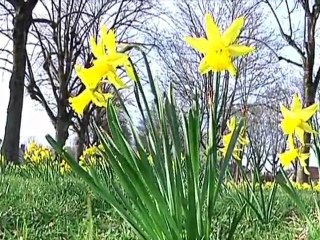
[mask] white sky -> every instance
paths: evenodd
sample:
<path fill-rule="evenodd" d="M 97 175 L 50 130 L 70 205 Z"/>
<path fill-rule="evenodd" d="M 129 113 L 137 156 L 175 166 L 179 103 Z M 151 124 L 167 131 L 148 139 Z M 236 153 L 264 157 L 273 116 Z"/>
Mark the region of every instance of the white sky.
<path fill-rule="evenodd" d="M 22 115 L 22 121 L 20 137 L 20 143 L 28 143 L 32 139 L 33 139 L 40 143 L 48 145 L 45 137 L 46 134 L 50 134 L 54 137 L 54 129 L 47 115 L 35 101 L 31 100 L 29 96 L 25 94 L 23 110 Z M 0 74 L 0 138 L 3 139 L 4 135 L 6 120 L 7 110 L 9 98 L 9 86 L 10 74 Z"/>

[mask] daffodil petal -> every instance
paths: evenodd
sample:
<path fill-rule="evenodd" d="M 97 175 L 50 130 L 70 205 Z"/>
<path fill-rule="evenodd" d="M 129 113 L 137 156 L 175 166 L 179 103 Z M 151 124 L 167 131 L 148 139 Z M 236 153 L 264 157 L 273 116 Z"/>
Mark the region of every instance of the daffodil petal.
<path fill-rule="evenodd" d="M 306 161 L 310 156 L 310 154 L 306 153 L 300 153 L 300 155 L 298 156 L 301 167 L 302 166 L 305 173 L 305 174 L 310 175 L 310 173 L 307 168 L 308 167 L 306 163 Z"/>
<path fill-rule="evenodd" d="M 101 55 L 101 47 L 100 49 L 101 45 L 100 47 L 96 42 L 95 38 L 94 37 L 90 37 L 90 47 L 92 52 L 95 57 L 100 57 Z"/>
<path fill-rule="evenodd" d="M 279 156 L 281 163 L 285 169 L 289 168 L 294 160 L 298 156 L 297 151 L 296 149 L 292 149 L 294 150 L 290 150 L 280 154 Z"/>
<path fill-rule="evenodd" d="M 305 132 L 302 128 L 298 127 L 295 129 L 295 134 L 299 140 L 302 145 L 304 145 L 304 134 Z"/>
<path fill-rule="evenodd" d="M 244 25 L 244 21 L 245 21 L 244 17 L 240 17 L 233 21 L 233 22 L 223 34 L 222 36 L 224 44 L 228 46 L 229 45 L 235 42 L 236 40 L 239 36 L 242 29 Z"/>
<path fill-rule="evenodd" d="M 92 99 L 92 93 L 88 90 L 87 89 L 85 90 L 77 96 L 75 97 L 70 97 L 69 100 L 71 106 L 74 111 L 80 116 L 82 116 L 85 108 L 88 106 Z"/>
<path fill-rule="evenodd" d="M 118 66 L 124 65 L 127 64 L 129 56 L 123 53 L 121 53 L 115 52 L 117 53 L 108 54 L 105 59 L 102 60 L 107 62 L 116 68 Z"/>
<path fill-rule="evenodd" d="M 228 67 L 228 69 L 227 69 L 231 75 L 235 77 L 237 74 L 237 70 L 233 63 L 231 63 Z"/>
<path fill-rule="evenodd" d="M 112 84 L 113 84 L 115 88 L 119 89 L 127 87 L 126 86 L 126 85 L 122 79 L 114 72 L 108 72 L 107 75 L 108 81 Z"/>
<path fill-rule="evenodd" d="M 93 93 L 93 95 L 92 100 L 95 105 L 99 107 L 106 107 L 107 103 L 107 101 L 108 99 L 113 97 L 113 95 L 109 93 L 105 94 L 101 93 L 96 91 L 96 92 Z"/>
<path fill-rule="evenodd" d="M 285 134 L 293 134 L 295 130 L 299 124 L 299 122 L 294 121 L 290 120 L 292 119 L 284 118 L 281 123 L 280 125 L 282 129 Z"/>
<path fill-rule="evenodd" d="M 206 53 L 208 50 L 208 40 L 204 38 L 200 38 L 186 37 L 185 40 L 190 46 L 201 53 Z"/>
<path fill-rule="evenodd" d="M 291 111 L 300 111 L 302 108 L 302 102 L 300 98 L 296 92 L 293 96 L 293 98 L 291 106 Z"/>
<path fill-rule="evenodd" d="M 305 161 L 310 157 L 310 154 L 308 153 L 300 153 L 298 157 L 301 162 L 302 162 L 301 165 L 302 166 L 304 167 L 307 166 Z"/>
<path fill-rule="evenodd" d="M 316 131 L 314 131 L 310 125 L 306 122 L 302 122 L 299 127 L 303 129 L 303 131 L 310 133 L 316 133 Z"/>
<path fill-rule="evenodd" d="M 299 116 L 302 120 L 306 122 L 307 121 L 315 114 L 318 109 L 318 104 L 313 104 L 309 106 L 310 107 L 305 108 L 300 111 L 299 112 Z"/>
<path fill-rule="evenodd" d="M 241 160 L 240 156 L 238 155 L 240 154 L 234 153 L 233 154 L 233 158 L 238 161 L 240 162 Z"/>
<path fill-rule="evenodd" d="M 236 119 L 233 115 L 233 117 L 231 117 L 227 124 L 228 127 L 231 132 L 234 131 L 234 130 L 236 126 Z"/>
<path fill-rule="evenodd" d="M 135 76 L 133 68 L 131 63 L 129 62 L 128 64 L 124 65 L 126 72 L 129 78 L 133 80 L 133 81 L 137 81 L 136 76 Z"/>
<path fill-rule="evenodd" d="M 228 146 L 230 142 L 232 135 L 233 132 L 231 132 L 223 136 L 223 142 L 224 146 Z"/>
<path fill-rule="evenodd" d="M 250 141 L 247 135 L 245 136 L 243 142 L 244 140 L 244 145 L 249 145 L 250 143 Z"/>
<path fill-rule="evenodd" d="M 199 65 L 199 71 L 201 74 L 205 74 L 209 72 L 211 69 L 210 65 L 209 65 L 207 60 L 207 56 L 204 56 L 204 57 L 201 61 Z"/>
<path fill-rule="evenodd" d="M 250 143 L 248 138 L 246 138 L 239 136 L 238 141 L 240 144 L 244 145 L 248 145 Z"/>
<path fill-rule="evenodd" d="M 246 55 L 254 51 L 255 49 L 255 47 L 251 47 L 243 45 L 232 45 L 228 47 L 229 50 L 232 57 L 237 57 Z"/>
<path fill-rule="evenodd" d="M 116 52 L 116 35 L 114 30 L 110 29 L 109 32 L 106 27 L 107 26 L 103 26 L 102 28 L 103 44 L 106 49 L 107 49 L 109 55 Z"/>
<path fill-rule="evenodd" d="M 207 37 L 209 41 L 213 41 L 217 40 L 221 38 L 221 34 L 220 30 L 215 21 L 211 15 L 212 14 L 207 13 L 205 16 L 206 25 L 206 29 Z"/>
<path fill-rule="evenodd" d="M 101 80 L 101 75 L 95 66 L 89 68 L 85 68 L 79 65 L 76 65 L 75 68 L 77 76 L 81 79 L 82 82 L 86 87 L 87 88 L 92 90 L 96 88 L 98 84 Z"/>
<path fill-rule="evenodd" d="M 280 110 L 284 118 L 287 118 L 292 116 L 292 115 L 289 109 L 287 108 L 282 104 L 280 106 Z"/>

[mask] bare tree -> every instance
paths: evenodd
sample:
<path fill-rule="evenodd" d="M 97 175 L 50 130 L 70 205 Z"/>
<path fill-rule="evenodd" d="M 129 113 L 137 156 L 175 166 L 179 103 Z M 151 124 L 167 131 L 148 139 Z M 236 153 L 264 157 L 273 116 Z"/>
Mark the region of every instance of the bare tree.
<path fill-rule="evenodd" d="M 21 117 L 23 104 L 25 72 L 27 55 L 27 51 L 26 49 L 28 34 L 33 19 L 32 14 L 38 0 L 30 0 L 26 1 L 22 0 L 9 0 L 0 2 L 0 7 L 11 13 L 10 7 L 13 7 L 13 31 L 12 35 L 13 49 L 12 54 L 13 56 L 11 76 L 9 85 L 10 91 L 10 97 L 7 112 L 7 116 L 4 139 L 1 151 L 2 153 L 8 161 L 18 162 L 19 150 L 19 145 L 21 122 Z"/>
<path fill-rule="evenodd" d="M 169 28 L 165 28 L 161 33 L 164 37 L 159 34 L 157 38 L 158 53 L 162 63 L 162 77 L 168 81 L 164 83 L 171 82 L 176 90 L 177 96 L 183 108 L 188 109 L 191 105 L 196 92 L 204 94 L 199 96 L 204 114 L 203 119 L 203 127 L 207 121 L 206 114 L 207 101 L 214 87 L 215 80 L 200 75 L 198 71 L 199 62 L 203 56 L 189 47 L 184 40 L 185 36 L 204 37 L 205 33 L 203 22 L 203 17 L 207 12 L 212 13 L 220 26 L 225 29 L 237 17 L 242 16 L 246 17 L 246 24 L 239 40 L 240 44 L 253 45 L 257 48 L 256 52 L 244 58 L 235 61 L 240 73 L 234 78 L 230 78 L 228 74 L 222 75 L 222 90 L 220 104 L 222 115 L 220 126 L 221 135 L 225 130 L 227 119 L 232 115 L 242 116 L 245 112 L 249 113 L 268 107 L 275 117 L 278 113 L 278 101 L 281 95 L 273 94 L 269 89 L 279 89 L 286 80 L 283 70 L 278 62 L 277 50 L 283 47 L 272 30 L 267 28 L 265 10 L 257 1 L 219 1 L 199 0 L 193 1 L 177 0 L 174 9 L 171 4 L 164 19 Z M 265 119 L 261 118 L 251 123 L 252 118 L 248 118 L 247 124 L 250 132 L 258 124 L 262 124 L 261 134 L 253 134 L 252 138 L 260 138 L 264 133 L 266 138 L 271 139 L 273 132 L 268 132 L 268 124 L 264 123 Z M 266 155 L 270 155 L 275 150 L 272 146 L 273 142 L 268 142 L 268 149 L 258 149 L 256 144 L 249 149 L 250 156 L 244 156 L 250 159 L 261 157 L 257 155 L 264 151 L 264 160 L 260 161 L 262 165 L 266 163 Z M 206 127 L 202 131 L 205 138 Z M 273 126 L 277 131 L 278 131 L 277 126 Z"/>
<path fill-rule="evenodd" d="M 46 111 L 56 130 L 56 138 L 59 143 L 63 145 L 68 137 L 70 125 L 78 135 L 79 139 L 79 146 L 78 153 L 82 151 L 83 144 L 88 138 L 88 127 L 89 123 L 93 118 L 96 108 L 92 106 L 86 110 L 82 118 L 77 117 L 70 107 L 68 101 L 69 96 L 73 96 L 78 94 L 85 88 L 74 73 L 73 69 L 77 62 L 85 65 L 85 67 L 90 67 L 92 63 L 93 57 L 90 50 L 89 43 L 90 36 L 97 36 L 102 23 L 106 23 L 108 27 L 117 29 L 117 34 L 121 42 L 126 42 L 134 37 L 139 30 L 143 31 L 142 25 L 143 21 L 147 19 L 151 11 L 153 1 L 147 1 L 111 0 L 113 1 L 101 0 L 92 2 L 83 0 L 79 1 L 70 0 L 54 1 L 40 0 L 41 5 L 44 9 L 38 21 L 33 24 L 32 31 L 36 40 L 33 44 L 34 46 L 34 52 L 30 59 L 29 65 L 28 80 L 26 86 L 31 98 L 39 102 Z M 106 91 L 112 91 L 111 86 L 106 86 Z"/>
<path fill-rule="evenodd" d="M 167 17 L 173 25 L 167 24 L 172 27 L 163 31 L 165 37 L 157 36 L 159 40 L 158 45 L 158 51 L 160 58 L 163 63 L 163 77 L 173 84 L 179 99 L 184 107 L 189 108 L 196 93 L 204 93 L 200 98 L 204 108 L 207 104 L 208 92 L 213 88 L 212 83 L 212 79 L 207 79 L 198 73 L 198 65 L 202 56 L 189 47 L 184 41 L 185 36 L 192 36 L 199 37 L 205 35 L 203 23 L 203 17 L 207 12 L 211 12 L 215 17 L 217 22 L 224 28 L 230 24 L 234 19 L 240 16 L 245 16 L 246 20 L 246 25 L 239 41 L 246 45 L 253 45 L 257 47 L 257 51 L 253 54 L 243 59 L 235 60 L 239 70 L 239 75 L 231 79 L 227 73 L 223 77 L 223 87 L 221 108 L 224 109 L 223 120 L 221 124 L 221 130 L 224 131 L 226 124 L 226 119 L 232 114 L 253 105 L 268 87 L 274 85 L 279 77 L 280 72 L 280 67 L 276 64 L 277 58 L 274 53 L 274 49 L 280 48 L 272 31 L 265 31 L 265 16 L 263 10 L 256 1 L 223 1 L 225 2 L 202 0 L 192 1 L 180 0 L 176 2 L 176 8 L 168 13 Z"/>
<path fill-rule="evenodd" d="M 279 119 L 280 115 L 279 112 L 272 109 L 265 108 L 265 106 L 259 105 L 250 108 L 250 112 L 248 115 L 248 122 L 250 122 L 250 125 L 248 125 L 248 134 L 250 141 L 246 157 L 248 165 L 257 169 L 260 174 L 267 174 L 273 177 L 275 177 L 279 167 L 279 160 L 278 153 L 285 148 L 286 140 L 283 135 L 279 127 Z"/>

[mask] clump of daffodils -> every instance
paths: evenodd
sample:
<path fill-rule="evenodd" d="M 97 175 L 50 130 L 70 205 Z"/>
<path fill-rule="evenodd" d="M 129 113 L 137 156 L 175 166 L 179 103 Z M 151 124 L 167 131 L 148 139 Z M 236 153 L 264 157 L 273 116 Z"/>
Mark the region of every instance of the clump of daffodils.
<path fill-rule="evenodd" d="M 311 154 L 303 152 L 303 147 L 305 146 L 304 133 L 316 133 L 309 124 L 308 122 L 316 112 L 318 109 L 318 104 L 313 104 L 307 108 L 303 108 L 301 99 L 298 94 L 294 94 L 290 110 L 281 104 L 280 108 L 283 116 L 283 119 L 281 123 L 281 127 L 285 135 L 288 135 L 288 141 L 289 149 L 283 153 L 279 155 L 280 160 L 285 169 L 289 168 L 294 160 L 298 159 L 306 174 L 309 174 L 307 167 L 306 161 Z"/>
<path fill-rule="evenodd" d="M 242 127 L 234 149 L 233 150 L 233 155 L 232 153 L 233 158 L 239 161 L 241 161 L 241 156 L 244 150 L 244 147 L 248 145 L 250 143 L 244 127 Z M 225 134 L 223 137 L 223 145 L 224 145 L 221 151 L 224 157 L 226 156 L 227 151 L 229 147 L 232 136 L 236 129 L 238 124 L 237 119 L 234 117 L 232 117 L 227 123 L 227 125 L 229 133 Z"/>
<path fill-rule="evenodd" d="M 62 160 L 59 166 L 60 173 L 63 175 L 70 173 L 71 173 L 72 169 L 71 166 L 66 162 L 68 161 Z"/>
<path fill-rule="evenodd" d="M 92 146 L 86 149 L 80 157 L 79 162 L 80 166 L 86 169 L 89 167 L 95 166 L 97 164 L 97 160 L 102 159 L 101 151 L 102 147 L 101 145 L 97 146 Z"/>
<path fill-rule="evenodd" d="M 24 157 L 26 161 L 27 165 L 29 163 L 36 165 L 39 165 L 44 164 L 50 161 L 54 158 L 54 155 L 51 149 L 35 142 L 31 142 L 28 146 L 28 147 L 24 155 Z"/>
<path fill-rule="evenodd" d="M 275 183 L 271 181 L 268 181 L 263 184 L 263 188 L 266 190 L 270 190 L 273 189 Z"/>
<path fill-rule="evenodd" d="M 125 82 L 118 75 L 116 70 L 120 67 L 124 67 L 128 75 L 131 79 L 135 80 L 133 69 L 128 54 L 117 52 L 116 37 L 114 30 L 109 30 L 103 25 L 101 32 L 101 39 L 97 43 L 93 37 L 90 39 L 91 50 L 95 58 L 93 61 L 92 66 L 88 68 L 78 65 L 75 68 L 77 75 L 85 86 L 85 90 L 75 97 L 70 97 L 69 101 L 73 109 L 79 116 L 83 115 L 84 110 L 88 107 L 91 102 L 100 107 L 106 107 L 108 99 L 113 98 L 113 94 L 104 92 L 103 88 L 104 84 L 111 84 L 118 89 L 126 87 Z"/>
<path fill-rule="evenodd" d="M 308 191 L 312 190 L 312 186 L 310 184 L 306 183 L 298 183 L 294 182 L 293 184 L 292 182 L 293 187 L 294 187 L 298 190 L 303 190 Z"/>
<path fill-rule="evenodd" d="M 206 30 L 206 38 L 202 37 L 198 38 L 186 37 L 186 42 L 192 47 L 204 55 L 204 57 L 201 61 L 199 66 L 199 70 L 201 74 L 205 74 L 210 71 L 217 72 L 228 71 L 231 75 L 235 76 L 237 74 L 237 70 L 232 60 L 236 57 L 247 55 L 255 50 L 255 48 L 250 46 L 240 45 L 236 43 L 243 28 L 245 21 L 245 17 L 240 17 L 235 20 L 226 30 L 226 31 L 222 33 L 213 18 L 210 14 L 205 14 Z"/>

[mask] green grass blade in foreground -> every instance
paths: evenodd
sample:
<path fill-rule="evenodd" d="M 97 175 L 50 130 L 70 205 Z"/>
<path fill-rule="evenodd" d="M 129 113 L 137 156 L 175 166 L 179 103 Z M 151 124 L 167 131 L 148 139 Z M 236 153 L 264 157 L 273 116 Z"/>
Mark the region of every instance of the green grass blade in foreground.
<path fill-rule="evenodd" d="M 173 154 L 172 158 L 174 167 L 173 172 L 174 185 L 172 188 L 174 192 L 173 197 L 174 195 L 174 207 L 175 219 L 182 229 L 182 210 L 185 206 L 184 195 L 185 197 L 185 189 L 183 185 L 184 177 L 183 165 L 182 161 L 185 154 L 182 152 L 181 133 L 181 126 L 179 125 L 179 121 L 176 109 L 171 86 L 170 89 L 169 98 L 166 102 L 165 106 L 167 115 L 166 113 L 169 128 L 172 138 L 172 154 Z"/>
<path fill-rule="evenodd" d="M 273 210 L 275 205 L 276 195 L 278 187 L 278 184 L 275 182 L 271 191 L 269 195 L 268 201 L 267 212 L 267 219 L 269 223 L 271 220 L 272 215 L 273 217 L 272 213 L 272 209 Z"/>
<path fill-rule="evenodd" d="M 188 187 L 187 194 L 187 198 L 188 208 L 186 209 L 187 213 L 186 219 L 187 221 L 187 234 L 190 239 L 196 239 L 202 236 L 202 225 L 200 199 L 199 200 L 200 190 L 200 185 L 199 183 L 200 173 L 200 120 L 199 110 L 197 107 L 189 112 L 188 116 L 184 118 L 184 125 L 183 123 L 185 141 L 186 151 L 186 155 L 185 159 L 186 165 L 186 177 Z"/>
<path fill-rule="evenodd" d="M 143 227 L 149 234 L 150 239 L 156 239 L 161 233 L 161 229 L 164 229 L 163 225 L 162 218 L 158 217 L 159 215 L 156 208 L 153 207 L 156 205 L 153 200 L 148 193 L 149 192 L 138 171 L 130 164 L 130 160 L 134 162 L 134 157 L 127 156 L 127 158 L 121 154 L 124 152 L 116 149 L 119 144 L 112 142 L 111 138 L 101 138 L 103 144 L 108 158 L 112 167 L 113 168 L 118 179 L 120 185 L 123 189 L 127 195 L 127 199 L 122 199 L 132 204 L 126 204 L 127 207 L 129 207 L 130 212 L 135 213 L 134 216 L 140 223 Z M 112 143 L 112 145 L 107 144 Z M 124 143 L 119 143 L 122 145 Z"/>
<path fill-rule="evenodd" d="M 232 219 L 232 222 L 230 227 L 229 228 L 227 240 L 232 240 L 233 238 L 234 232 L 235 234 L 236 229 L 242 218 L 246 208 L 246 204 L 245 206 L 244 204 L 239 214 L 235 213 Z"/>
<path fill-rule="evenodd" d="M 301 199 L 285 173 L 281 167 L 281 175 L 277 175 L 276 180 L 284 191 L 286 192 L 295 203 L 299 209 L 303 214 L 307 222 L 310 229 L 313 229 L 313 226 L 310 218 L 306 210 L 306 206 L 304 204 L 301 200 Z"/>
<path fill-rule="evenodd" d="M 231 158 L 239 136 L 241 131 L 244 124 L 244 120 L 242 119 L 241 119 L 236 129 L 233 133 L 224 159 L 222 165 L 218 179 L 218 181 L 216 186 L 214 190 L 214 193 L 212 201 L 213 202 L 213 206 L 217 199 L 218 194 L 220 190 L 225 174 L 227 170 L 227 167 L 229 163 Z"/>
<path fill-rule="evenodd" d="M 111 205 L 115 208 L 115 209 L 129 224 L 137 234 L 139 236 L 143 239 L 149 239 L 145 233 L 140 227 L 134 219 L 128 213 L 113 195 L 111 192 L 106 189 L 101 188 L 97 185 L 89 174 L 78 164 L 76 160 L 57 143 L 50 135 L 46 135 L 46 139 L 56 152 L 66 160 L 71 167 L 88 185 L 92 189 L 95 194 L 97 194 L 107 201 Z"/>
<path fill-rule="evenodd" d="M 112 165 L 116 170 L 116 176 L 121 177 L 120 181 L 121 185 L 130 197 L 139 199 L 139 201 L 134 204 L 142 203 L 146 209 L 140 209 L 141 212 L 148 212 L 151 214 L 146 217 L 156 224 L 160 232 L 164 232 L 166 236 L 170 236 L 168 230 L 170 230 L 172 234 L 177 235 L 176 229 L 176 224 L 168 210 L 168 205 L 159 191 L 159 188 L 154 185 L 155 179 L 150 179 L 150 175 L 153 171 L 153 169 L 148 161 L 142 161 L 134 151 L 131 146 L 126 140 L 121 131 L 121 128 L 117 119 L 115 110 L 111 104 L 108 109 L 108 118 L 110 123 L 111 135 L 109 138 L 106 134 L 99 135 L 105 147 Z M 169 229 L 166 222 L 170 223 L 170 227 Z M 132 191 L 136 191 L 136 194 L 132 194 Z M 121 166 L 117 163 L 121 161 Z M 156 228 L 154 226 L 149 228 Z M 159 206 L 156 209 L 155 206 Z M 131 186 L 127 185 L 131 184 Z"/>

